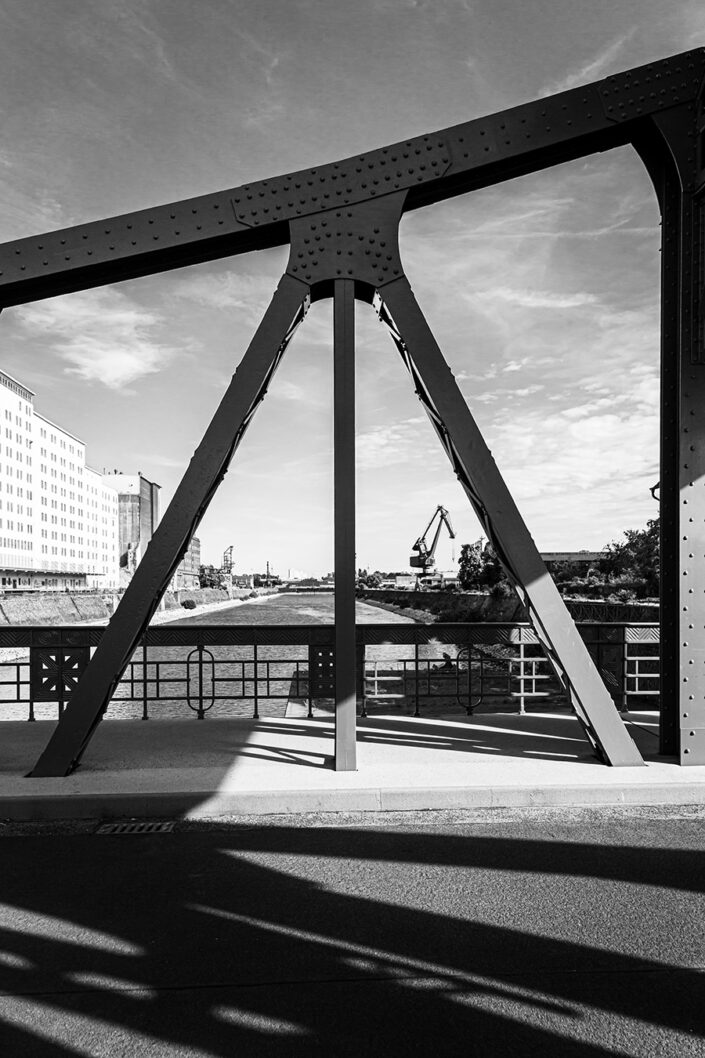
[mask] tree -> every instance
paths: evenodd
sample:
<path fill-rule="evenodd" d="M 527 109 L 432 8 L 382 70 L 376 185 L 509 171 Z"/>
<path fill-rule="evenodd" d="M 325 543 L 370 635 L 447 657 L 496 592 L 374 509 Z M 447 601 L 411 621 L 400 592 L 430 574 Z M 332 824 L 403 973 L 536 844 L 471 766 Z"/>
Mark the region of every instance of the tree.
<path fill-rule="evenodd" d="M 471 544 L 462 544 L 459 561 L 458 584 L 465 590 L 494 590 L 500 585 L 506 585 L 511 591 L 511 586 L 500 562 L 491 544 L 487 543 L 483 549 L 482 541 Z"/>
<path fill-rule="evenodd" d="M 199 568 L 199 583 L 201 588 L 218 588 L 222 586 L 222 580 L 220 570 L 216 569 L 213 565 L 201 565 Z"/>
<path fill-rule="evenodd" d="M 485 586 L 492 590 L 502 583 L 508 582 L 504 569 L 494 549 L 490 543 L 487 543 L 483 552 L 483 581 Z"/>
<path fill-rule="evenodd" d="M 560 561 L 549 564 L 549 570 L 554 581 L 559 586 L 571 582 L 580 578 L 583 572 L 583 568 L 578 562 L 564 561 Z M 588 574 L 593 571 L 589 569 Z"/>
<path fill-rule="evenodd" d="M 632 585 L 639 596 L 657 596 L 659 591 L 660 559 L 659 518 L 648 520 L 646 529 L 638 530 L 627 530 L 624 534 L 625 540 L 608 544 L 605 550 L 607 555 L 600 563 L 601 570 L 610 582 L 622 582 Z"/>
<path fill-rule="evenodd" d="M 465 590 L 477 589 L 480 585 L 483 566 L 481 540 L 473 544 L 462 544 L 460 552 L 458 571 L 458 582 L 460 587 Z"/>
<path fill-rule="evenodd" d="M 362 587 L 377 588 L 384 578 L 383 574 L 379 571 L 369 572 L 365 569 L 358 570 L 358 585 Z"/>

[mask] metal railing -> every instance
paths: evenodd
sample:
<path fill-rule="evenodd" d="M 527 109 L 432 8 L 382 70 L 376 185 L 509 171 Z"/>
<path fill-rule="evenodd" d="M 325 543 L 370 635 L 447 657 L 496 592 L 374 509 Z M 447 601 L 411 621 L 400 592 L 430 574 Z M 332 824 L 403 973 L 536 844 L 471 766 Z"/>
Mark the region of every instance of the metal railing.
<path fill-rule="evenodd" d="M 284 715 L 288 707 L 298 707 L 300 715 L 313 716 L 316 709 L 331 709 L 334 690 L 333 628 L 329 626 L 179 626 L 150 627 L 129 663 L 106 714 L 106 719 L 172 717 L 192 712 L 201 720 L 208 714 L 230 716 Z M 567 700 L 529 624 L 359 625 L 357 631 L 358 702 L 361 716 L 373 711 L 437 712 L 457 709 L 525 712 L 527 707 L 568 708 Z M 17 627 L 0 629 L 0 647 L 6 655 L 10 649 L 21 655 L 0 661 L 0 719 L 43 719 L 60 715 L 104 630 L 99 626 L 53 627 Z M 655 707 L 659 692 L 658 625 L 581 623 L 577 626 L 618 709 L 625 711 L 635 700 Z"/>

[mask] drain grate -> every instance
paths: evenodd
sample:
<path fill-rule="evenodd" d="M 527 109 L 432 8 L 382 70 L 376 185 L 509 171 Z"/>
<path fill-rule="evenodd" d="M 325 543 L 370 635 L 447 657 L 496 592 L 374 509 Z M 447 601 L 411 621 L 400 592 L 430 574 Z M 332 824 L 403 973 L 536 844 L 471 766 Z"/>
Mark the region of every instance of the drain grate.
<path fill-rule="evenodd" d="M 168 822 L 142 822 L 132 821 L 130 822 L 122 822 L 101 824 L 95 832 L 97 834 L 139 834 L 172 832 L 175 824 L 174 821 Z"/>

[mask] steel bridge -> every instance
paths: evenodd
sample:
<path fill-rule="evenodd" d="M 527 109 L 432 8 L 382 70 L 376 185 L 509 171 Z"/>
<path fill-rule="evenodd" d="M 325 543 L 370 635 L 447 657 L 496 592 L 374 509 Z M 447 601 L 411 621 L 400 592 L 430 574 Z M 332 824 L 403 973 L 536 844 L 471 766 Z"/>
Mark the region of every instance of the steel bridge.
<path fill-rule="evenodd" d="M 697 49 L 502 112 L 325 165 L 196 198 L 23 239 L 0 247 L 0 308 L 276 245 L 290 244 L 289 261 L 270 304 L 136 572 L 34 771 L 35 776 L 67 775 L 77 766 L 167 585 L 271 382 L 292 336 L 313 300 L 333 298 L 335 530 L 335 767 L 354 770 L 356 693 L 354 427 L 354 299 L 372 302 L 391 337 L 454 470 L 526 608 L 535 633 L 600 759 L 615 766 L 644 764 L 553 583 L 411 290 L 397 244 L 402 213 L 586 155 L 631 143 L 654 183 L 662 217 L 661 480 L 661 749 L 688 764 L 705 764 L 705 363 L 703 284 L 705 277 L 705 114 L 703 108 L 705 49 Z"/>

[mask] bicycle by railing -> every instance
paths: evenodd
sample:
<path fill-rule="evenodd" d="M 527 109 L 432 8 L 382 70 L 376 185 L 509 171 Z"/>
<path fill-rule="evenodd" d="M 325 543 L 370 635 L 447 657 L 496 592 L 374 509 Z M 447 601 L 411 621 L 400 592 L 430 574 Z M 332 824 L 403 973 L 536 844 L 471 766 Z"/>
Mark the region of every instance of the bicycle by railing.
<path fill-rule="evenodd" d="M 185 715 L 189 709 L 201 720 L 208 714 L 250 716 L 283 714 L 289 708 L 299 708 L 299 715 L 312 716 L 317 708 L 330 709 L 336 681 L 332 626 L 179 626 L 151 627 L 128 664 L 105 718 L 142 718 Z M 535 635 L 529 624 L 358 625 L 358 699 L 361 715 L 384 710 L 414 712 L 464 709 L 469 714 L 479 709 L 525 711 L 530 704 L 552 709 L 568 705 Z M 0 661 L 0 719 L 35 719 L 55 717 L 69 699 L 104 629 L 94 626 L 46 628 L 22 627 L 0 629 L 0 648 L 23 652 L 19 657 Z M 582 623 L 578 628 L 618 709 L 626 711 L 633 700 L 656 702 L 659 692 L 658 625 Z"/>

